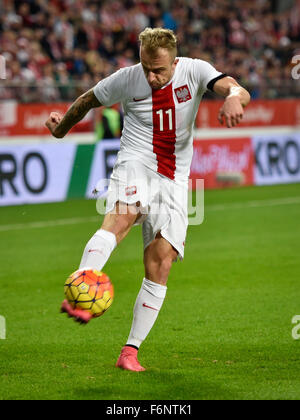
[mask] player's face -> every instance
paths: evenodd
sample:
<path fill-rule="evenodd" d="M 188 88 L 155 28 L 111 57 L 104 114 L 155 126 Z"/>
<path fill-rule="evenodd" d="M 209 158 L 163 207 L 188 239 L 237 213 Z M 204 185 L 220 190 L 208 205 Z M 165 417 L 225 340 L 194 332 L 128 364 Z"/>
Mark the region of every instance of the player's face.
<path fill-rule="evenodd" d="M 143 69 L 147 80 L 149 84 L 152 89 L 160 89 L 165 85 L 172 79 L 178 60 L 173 58 L 170 51 L 164 48 L 159 48 L 155 55 L 150 54 L 141 46 L 140 53 L 140 58 Z"/>

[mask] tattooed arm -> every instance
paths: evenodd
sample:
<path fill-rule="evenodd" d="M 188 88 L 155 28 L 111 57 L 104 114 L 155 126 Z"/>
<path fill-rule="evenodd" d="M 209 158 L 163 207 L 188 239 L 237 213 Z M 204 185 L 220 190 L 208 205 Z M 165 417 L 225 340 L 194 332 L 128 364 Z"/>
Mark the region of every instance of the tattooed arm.
<path fill-rule="evenodd" d="M 52 112 L 49 117 L 45 124 L 55 138 L 63 138 L 73 126 L 77 124 L 81 120 L 82 120 L 89 110 L 93 108 L 101 106 L 101 104 L 96 97 L 91 89 L 79 97 L 75 101 L 70 108 L 63 117 L 57 112 Z"/>

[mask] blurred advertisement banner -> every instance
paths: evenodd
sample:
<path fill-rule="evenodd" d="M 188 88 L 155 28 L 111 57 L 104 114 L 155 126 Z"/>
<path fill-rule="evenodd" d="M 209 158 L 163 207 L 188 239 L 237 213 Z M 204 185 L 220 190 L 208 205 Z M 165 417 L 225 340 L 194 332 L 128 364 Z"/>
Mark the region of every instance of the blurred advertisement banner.
<path fill-rule="evenodd" d="M 86 197 L 91 198 L 95 198 L 95 194 L 92 192 L 96 189 L 100 196 L 106 192 L 108 185 L 104 180 L 109 180 L 114 166 L 117 158 L 117 155 L 120 149 L 120 139 L 113 139 L 111 140 L 103 140 L 97 144 L 95 151 L 90 173 L 87 187 L 86 192 Z M 101 183 L 103 179 L 103 186 Z"/>
<path fill-rule="evenodd" d="M 96 144 L 77 144 L 73 143 L 43 144 L 0 145 L 0 206 L 32 203 L 57 202 L 72 198 L 95 198 L 93 191 L 101 179 L 109 180 L 120 145 L 120 140 L 105 140 Z M 98 193 L 106 193 L 107 185 L 102 188 Z"/>
<path fill-rule="evenodd" d="M 19 104 L 14 101 L 0 102 L 0 136 L 44 135 L 50 134 L 45 126 L 45 122 L 49 116 L 51 111 L 55 111 L 64 114 L 72 103 L 38 104 Z M 246 109 L 243 119 L 238 128 L 249 127 L 288 126 L 300 125 L 300 101 L 296 99 L 284 99 L 282 100 L 253 100 Z M 217 119 L 218 112 L 224 101 L 215 100 L 213 101 L 204 100 L 201 104 L 196 119 L 196 128 L 222 128 Z M 71 133 L 89 132 L 93 132 L 93 112 L 89 112 L 71 131 Z"/>
<path fill-rule="evenodd" d="M 292 135 L 285 134 L 287 135 L 270 135 L 256 136 L 252 138 L 255 155 L 255 174 L 254 176 L 256 185 L 265 185 L 296 182 L 300 182 L 300 134 Z"/>
<path fill-rule="evenodd" d="M 204 184 L 206 189 L 217 188 L 221 188 L 236 185 L 253 185 L 254 157 L 252 145 L 250 138 L 238 138 L 236 139 L 197 140 L 194 141 L 194 152 L 191 167 L 190 177 L 193 181 L 204 178 Z"/>
<path fill-rule="evenodd" d="M 50 135 L 49 131 L 44 124 L 53 110 L 61 114 L 65 114 L 71 104 L 67 103 L 45 104 L 18 104 L 12 101 L 7 102 L 0 103 L 0 136 L 40 135 Z M 93 116 L 92 112 L 89 112 L 82 121 L 79 122 L 69 133 L 84 132 L 89 132 L 93 130 Z"/>
<path fill-rule="evenodd" d="M 0 149 L 0 206 L 30 203 L 36 203 L 58 201 L 62 201 L 66 199 L 76 148 L 75 144 L 41 144 L 35 145 L 1 146 Z"/>
<path fill-rule="evenodd" d="M 121 141 L 117 140 L 104 140 L 98 143 L 92 144 L 58 143 L 6 145 L 0 145 L 0 206 L 30 203 L 38 203 L 58 201 L 63 201 L 70 198 L 105 198 L 110 176 L 116 160 Z M 198 140 L 194 140 L 194 152 L 191 166 L 189 188 L 197 191 L 197 181 L 204 180 L 204 188 L 208 189 L 252 185 L 265 185 L 296 182 L 300 182 L 300 133 L 298 134 L 266 135 L 242 138 Z"/>
<path fill-rule="evenodd" d="M 300 101 L 296 99 L 286 99 L 282 100 L 252 100 L 245 110 L 243 119 L 239 125 L 238 128 L 247 127 L 286 126 L 293 126 L 300 125 Z M 217 119 L 218 112 L 224 102 L 218 100 L 216 101 L 203 101 L 200 106 L 197 116 L 196 123 L 196 128 L 221 128 L 220 124 Z"/>

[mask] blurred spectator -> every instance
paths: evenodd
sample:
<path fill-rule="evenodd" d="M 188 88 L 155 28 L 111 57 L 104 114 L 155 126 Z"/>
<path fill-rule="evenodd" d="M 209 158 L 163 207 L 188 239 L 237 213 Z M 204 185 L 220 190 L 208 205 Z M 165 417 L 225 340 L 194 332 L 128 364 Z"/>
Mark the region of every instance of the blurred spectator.
<path fill-rule="evenodd" d="M 129 66 L 138 62 L 138 34 L 147 26 L 163 26 L 174 30 L 179 38 L 179 55 L 203 59 L 213 63 L 218 69 L 235 77 L 247 87 L 255 98 L 274 98 L 299 94 L 299 83 L 291 79 L 291 58 L 300 52 L 300 0 L 294 0 L 292 7 L 281 7 L 277 13 L 277 5 L 284 6 L 284 2 L 276 0 L 164 0 L 29 0 L 0 0 L 0 52 L 7 60 L 7 81 L 1 82 L 0 99 L 13 98 L 23 101 L 55 100 L 59 101 L 72 100 L 77 93 L 88 89 L 120 67 Z"/>

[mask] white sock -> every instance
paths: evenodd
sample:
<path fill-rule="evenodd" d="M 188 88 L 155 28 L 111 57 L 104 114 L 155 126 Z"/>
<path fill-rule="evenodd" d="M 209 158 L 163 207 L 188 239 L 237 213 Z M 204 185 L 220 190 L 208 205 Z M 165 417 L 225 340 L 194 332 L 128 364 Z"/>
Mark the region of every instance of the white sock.
<path fill-rule="evenodd" d="M 133 320 L 131 329 L 126 345 L 132 345 L 138 348 L 145 339 L 153 326 L 156 320 L 163 303 L 167 291 L 167 287 L 151 281 L 145 278 L 144 279 L 141 288 L 136 300 L 133 313 Z"/>
<path fill-rule="evenodd" d="M 101 271 L 106 263 L 117 244 L 116 240 L 116 236 L 112 233 L 106 230 L 100 229 L 94 235 L 89 241 L 86 246 L 80 263 L 79 269 L 90 268 Z"/>

